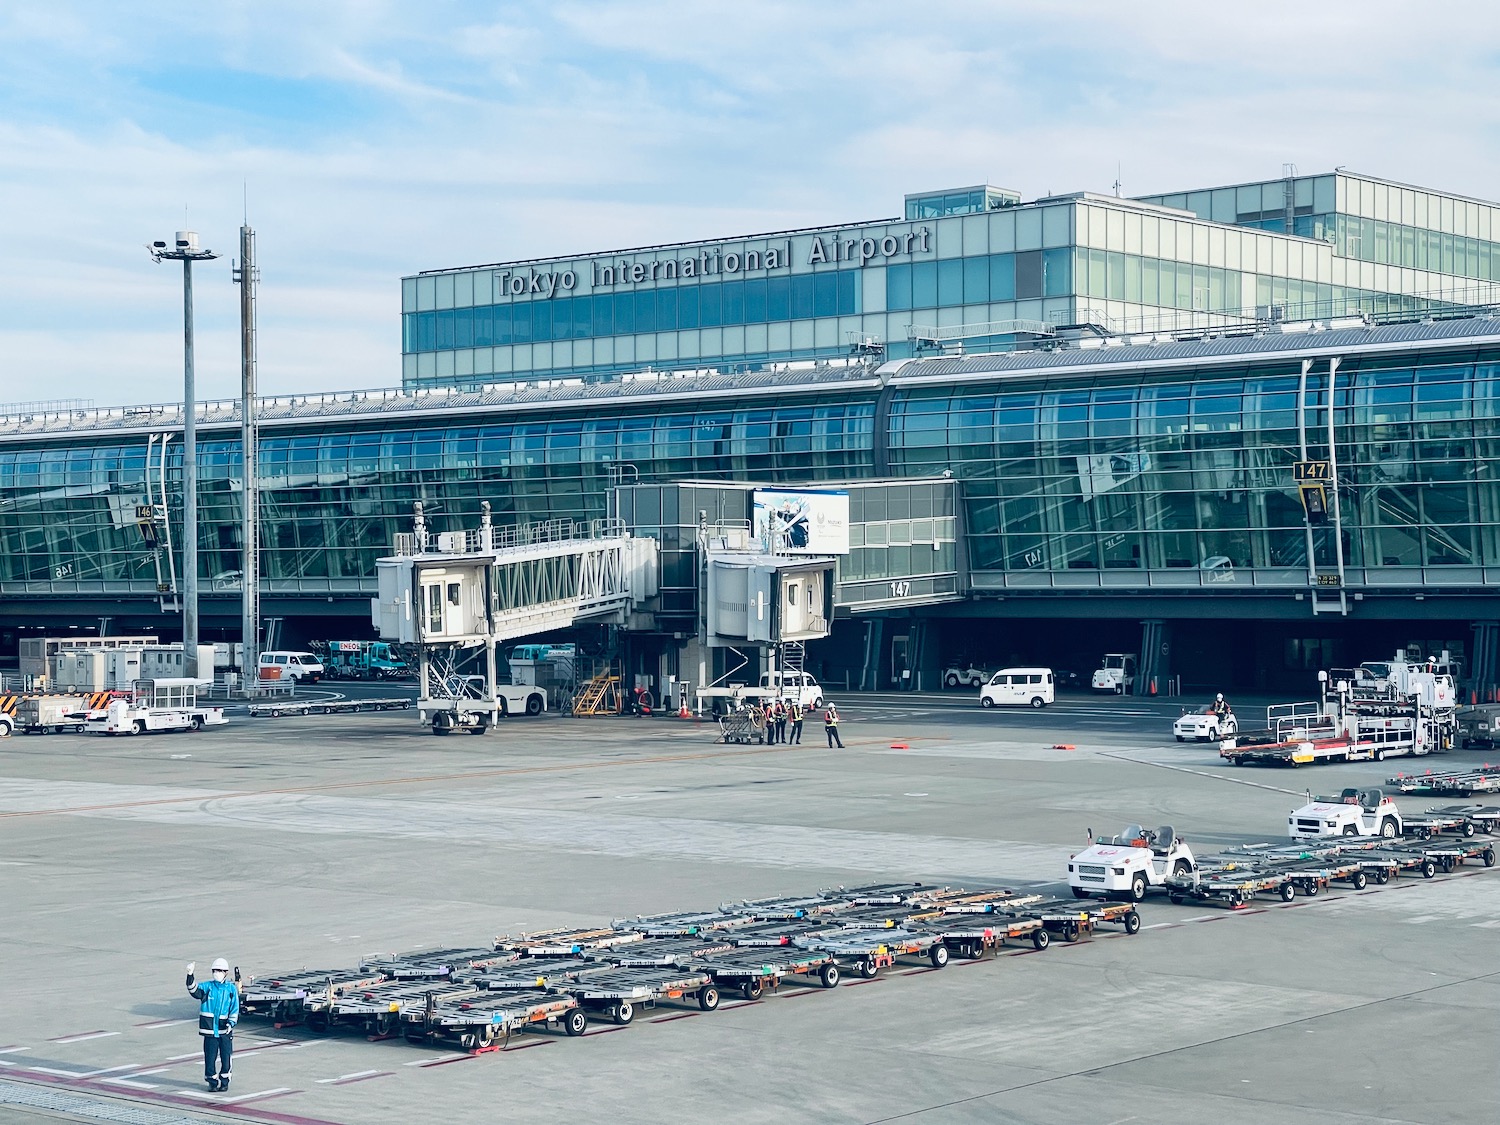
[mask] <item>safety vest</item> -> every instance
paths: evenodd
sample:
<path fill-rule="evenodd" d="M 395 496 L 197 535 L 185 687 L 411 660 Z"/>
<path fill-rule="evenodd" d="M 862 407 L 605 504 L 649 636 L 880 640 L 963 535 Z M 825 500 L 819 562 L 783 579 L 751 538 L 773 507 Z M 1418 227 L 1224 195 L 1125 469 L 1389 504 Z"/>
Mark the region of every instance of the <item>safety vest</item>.
<path fill-rule="evenodd" d="M 832 727 L 838 725 L 839 717 L 837 711 L 831 707 L 825 712 L 824 721 L 826 726 Z"/>

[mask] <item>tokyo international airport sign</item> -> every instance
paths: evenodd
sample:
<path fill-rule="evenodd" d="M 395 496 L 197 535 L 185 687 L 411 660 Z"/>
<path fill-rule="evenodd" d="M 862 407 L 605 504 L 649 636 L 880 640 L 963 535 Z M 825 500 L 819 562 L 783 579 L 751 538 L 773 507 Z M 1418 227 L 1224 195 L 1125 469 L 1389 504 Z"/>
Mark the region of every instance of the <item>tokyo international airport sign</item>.
<path fill-rule="evenodd" d="M 849 498 L 846 490 L 786 490 L 756 489 L 753 496 L 753 525 L 756 538 L 764 549 L 775 554 L 811 555 L 843 555 L 849 553 Z"/>

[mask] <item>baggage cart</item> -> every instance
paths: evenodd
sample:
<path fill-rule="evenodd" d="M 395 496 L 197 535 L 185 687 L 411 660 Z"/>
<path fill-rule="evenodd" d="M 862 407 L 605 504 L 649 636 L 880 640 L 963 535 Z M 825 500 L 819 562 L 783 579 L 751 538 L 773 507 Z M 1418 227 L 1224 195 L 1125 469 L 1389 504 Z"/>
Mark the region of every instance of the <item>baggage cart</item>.
<path fill-rule="evenodd" d="M 304 1021 L 308 1014 L 308 1000 L 313 998 L 315 1010 L 326 1013 L 327 1005 L 346 991 L 372 987 L 385 978 L 378 970 L 345 969 L 307 970 L 265 976 L 241 982 L 240 1001 L 242 1015 L 269 1018 L 279 1025 Z"/>
<path fill-rule="evenodd" d="M 471 1052 L 502 1049 L 512 1037 L 522 1033 L 561 1029 L 568 1037 L 585 1034 L 588 1022 L 587 1015 L 575 997 L 561 992 L 533 990 L 485 992 L 462 1000 L 432 1003 L 402 1013 L 402 1028 L 409 1042 L 445 1041 Z"/>
<path fill-rule="evenodd" d="M 382 982 L 364 989 L 349 990 L 332 1000 L 328 1007 L 326 1024 L 315 1027 L 312 1019 L 307 1023 L 310 1029 L 320 1031 L 343 1027 L 358 1026 L 369 1035 L 377 1037 L 393 1034 L 402 1029 L 402 1013 L 415 1006 L 415 1010 L 424 1010 L 430 1005 L 467 999 L 479 993 L 478 985 L 470 982 L 434 979 L 419 981 L 406 980 Z"/>
<path fill-rule="evenodd" d="M 495 948 L 518 953 L 527 957 L 571 957 L 587 951 L 643 940 L 644 936 L 640 932 L 607 928 L 567 928 L 542 931 L 514 936 L 502 935 L 495 939 Z"/>
<path fill-rule="evenodd" d="M 693 961 L 692 966 L 706 971 L 721 990 L 735 990 L 746 1000 L 759 1000 L 766 989 L 776 992 L 785 978 L 795 976 L 815 981 L 825 989 L 837 987 L 842 977 L 835 955 L 825 951 L 799 949 L 789 946 L 737 948 L 704 954 Z"/>
<path fill-rule="evenodd" d="M 710 975 L 702 970 L 671 967 L 612 967 L 600 972 L 581 974 L 574 980 L 560 984 L 560 988 L 574 996 L 585 1009 L 602 1012 L 617 1024 L 623 1026 L 632 1022 L 638 1009 L 651 1009 L 664 1000 L 685 1003 L 693 1000 L 702 1011 L 713 1011 L 719 1006 L 720 994 Z"/>
<path fill-rule="evenodd" d="M 940 935 L 932 932 L 895 927 L 866 929 L 850 926 L 795 938 L 793 944 L 801 948 L 824 951 L 833 954 L 840 964 L 847 962 L 865 979 L 874 979 L 882 969 L 895 965 L 898 958 L 925 957 L 933 968 L 943 968 L 949 961 L 949 952 Z"/>
<path fill-rule="evenodd" d="M 748 745 L 752 743 L 764 744 L 766 737 L 766 730 L 764 716 L 758 709 L 747 708 L 726 713 L 719 718 L 720 736 L 715 740 L 719 743 Z"/>

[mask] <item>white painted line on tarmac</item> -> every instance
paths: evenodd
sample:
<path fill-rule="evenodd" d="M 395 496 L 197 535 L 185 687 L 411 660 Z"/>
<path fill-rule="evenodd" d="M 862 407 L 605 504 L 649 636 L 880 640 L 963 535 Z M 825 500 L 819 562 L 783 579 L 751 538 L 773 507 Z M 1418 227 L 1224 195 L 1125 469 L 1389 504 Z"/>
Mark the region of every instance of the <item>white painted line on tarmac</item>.
<path fill-rule="evenodd" d="M 53 1039 L 49 1041 L 59 1044 L 69 1044 L 120 1035 L 120 1032 L 112 1031 L 98 1031 Z"/>
<path fill-rule="evenodd" d="M 0 1049 L 0 1055 L 29 1051 L 33 1048 L 28 1046 L 8 1046 Z"/>
<path fill-rule="evenodd" d="M 457 1053 L 425 1058 L 404 1063 L 405 1066 L 421 1066 L 423 1067 L 467 1057 L 467 1055 L 462 1053 Z"/>
<path fill-rule="evenodd" d="M 381 1073 L 379 1070 L 373 1069 L 358 1072 L 354 1072 L 329 1079 L 317 1080 L 317 1084 L 334 1084 L 358 1078 L 366 1077 Z"/>
<path fill-rule="evenodd" d="M 135 1025 L 139 1029 L 152 1029 L 176 1026 L 188 1023 L 195 1022 L 191 1019 L 183 1018 L 185 1019 L 170 1019 Z"/>
<path fill-rule="evenodd" d="M 198 1058 L 202 1055 L 200 1051 L 181 1055 L 168 1057 L 165 1061 L 169 1063 L 178 1063 L 189 1060 Z"/>
<path fill-rule="evenodd" d="M 155 1090 L 159 1088 L 158 1084 L 149 1083 L 136 1081 L 128 1078 L 104 1078 L 99 1081 L 113 1085 L 146 1091 Z"/>

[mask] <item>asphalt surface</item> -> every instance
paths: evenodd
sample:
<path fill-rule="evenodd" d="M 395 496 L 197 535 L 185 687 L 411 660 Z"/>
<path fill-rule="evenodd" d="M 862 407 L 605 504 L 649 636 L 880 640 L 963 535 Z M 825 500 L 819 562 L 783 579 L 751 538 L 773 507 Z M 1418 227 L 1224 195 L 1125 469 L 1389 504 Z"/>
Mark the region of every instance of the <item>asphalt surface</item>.
<path fill-rule="evenodd" d="M 623 1030 L 598 1022 L 582 1040 L 534 1034 L 503 1053 L 476 1055 L 247 1023 L 240 1028 L 232 1094 L 210 1096 L 200 1080 L 194 1004 L 182 990 L 183 964 L 224 955 L 250 974 L 351 965 L 367 953 L 487 943 L 493 936 L 878 880 L 1059 888 L 1069 851 L 1130 821 L 1173 825 L 1195 850 L 1277 837 L 1305 790 L 1375 785 L 1405 762 L 1279 771 L 1223 768 L 1211 746 L 1174 744 L 1169 728 L 1183 701 L 1065 695 L 1046 711 L 980 711 L 972 693 L 843 697 L 845 750 L 829 750 L 811 722 L 802 747 L 717 745 L 712 723 L 672 718 L 508 719 L 486 737 L 431 738 L 408 712 L 252 720 L 232 710 L 230 727 L 183 735 L 10 737 L 0 752 L 0 1120 L 258 1121 L 280 1125 L 482 1119 L 655 1121 L 712 1115 L 736 1122 L 1289 1123 L 1466 1123 L 1500 1120 L 1499 872 L 1478 868 L 1237 911 L 1147 901 L 1143 929 L 933 970 L 917 963 L 833 990 L 791 988 L 760 1003 L 727 1002 L 714 1014 L 662 1006 Z M 320 685 L 315 691 L 364 696 L 412 690 L 398 685 Z M 1458 751 L 1433 766 L 1481 760 Z"/>

